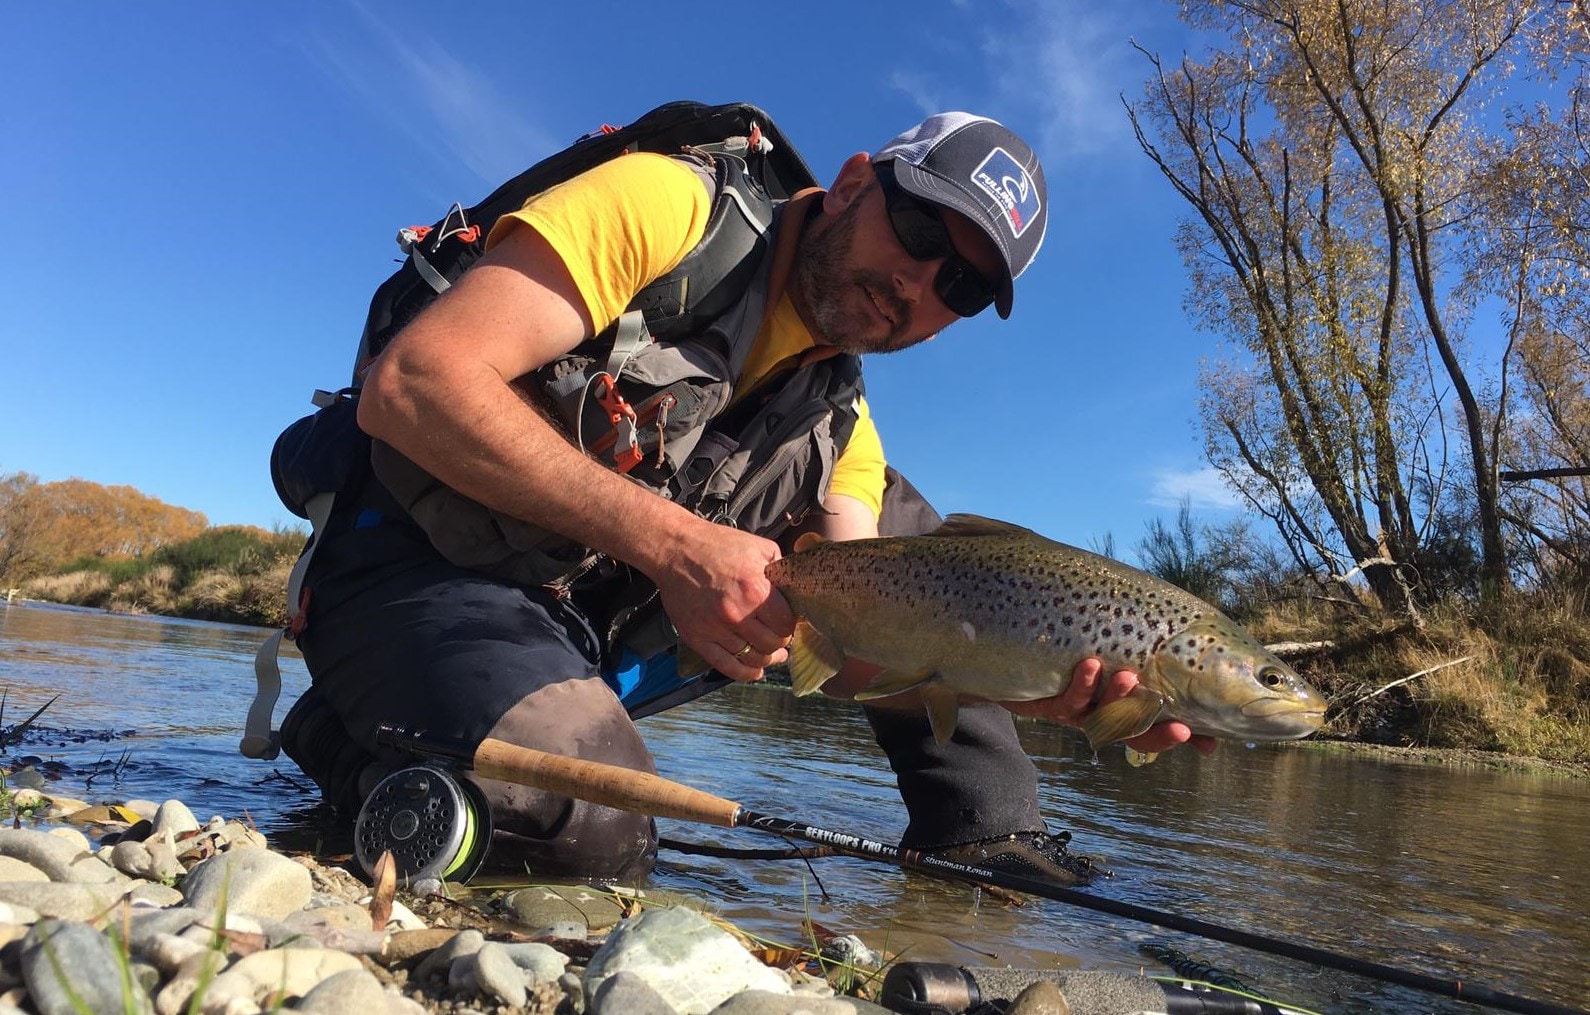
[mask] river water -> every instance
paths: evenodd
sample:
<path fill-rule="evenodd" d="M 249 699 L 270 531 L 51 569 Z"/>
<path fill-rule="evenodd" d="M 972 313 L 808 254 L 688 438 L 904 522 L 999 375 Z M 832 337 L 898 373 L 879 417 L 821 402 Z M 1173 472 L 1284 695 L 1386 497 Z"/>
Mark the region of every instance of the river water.
<path fill-rule="evenodd" d="M 1042 772 L 1043 804 L 1053 826 L 1074 832 L 1073 849 L 1092 855 L 1117 875 L 1088 889 L 1095 894 L 1424 974 L 1580 1008 L 1590 1005 L 1590 781 L 1555 775 L 1398 763 L 1311 748 L 1227 744 L 1211 758 L 1183 749 L 1136 770 L 1114 749 L 1097 756 L 1070 730 L 1023 721 L 1021 738 Z M 64 794 L 99 800 L 180 797 L 199 814 L 250 815 L 277 844 L 335 843 L 313 791 L 290 761 L 252 762 L 235 751 L 253 685 L 252 654 L 267 632 L 252 628 L 26 604 L 0 605 L 0 687 L 6 694 L 0 728 L 13 726 L 58 694 L 23 745 L 5 749 L 8 765 L 34 755 Z M 1167 971 L 1139 950 L 1144 943 L 1165 944 L 1242 978 L 1269 997 L 1320 1012 L 1474 1012 L 1469 1004 L 1049 901 L 1014 906 L 971 889 L 858 859 L 728 861 L 665 850 L 650 886 L 717 898 L 722 915 L 745 930 L 797 945 L 803 917 L 913 959 L 981 966 Z M 663 775 L 768 814 L 892 843 L 905 824 L 891 774 L 857 709 L 819 697 L 798 699 L 778 688 L 734 687 L 641 723 Z M 778 847 L 779 841 L 757 833 L 661 822 L 665 837 L 745 848 Z M 287 654 L 277 720 L 308 679 L 300 660 Z"/>

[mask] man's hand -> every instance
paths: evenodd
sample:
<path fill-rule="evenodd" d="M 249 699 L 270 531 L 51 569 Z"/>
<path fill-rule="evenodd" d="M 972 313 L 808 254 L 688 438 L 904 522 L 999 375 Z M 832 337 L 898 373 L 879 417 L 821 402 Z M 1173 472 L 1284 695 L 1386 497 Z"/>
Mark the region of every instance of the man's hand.
<path fill-rule="evenodd" d="M 765 567 L 781 555 L 775 542 L 722 525 L 702 522 L 670 553 L 667 567 L 653 574 L 666 612 L 673 621 L 681 642 L 696 651 L 712 668 L 737 681 L 760 681 L 765 667 L 785 661 L 796 621 L 786 601 L 765 577 Z"/>
<path fill-rule="evenodd" d="M 1078 727 L 1085 716 L 1098 707 L 1126 696 L 1139 682 L 1136 672 L 1121 669 L 1105 678 L 1101 661 L 1090 657 L 1078 664 L 1065 691 L 1053 697 L 1032 701 L 1003 703 L 1007 709 L 1017 714 L 1052 720 Z M 1195 736 L 1185 724 L 1174 720 L 1164 720 L 1143 733 L 1124 742 L 1129 746 L 1143 753 L 1158 753 L 1187 742 L 1203 754 L 1213 754 L 1218 742 L 1209 736 Z"/>

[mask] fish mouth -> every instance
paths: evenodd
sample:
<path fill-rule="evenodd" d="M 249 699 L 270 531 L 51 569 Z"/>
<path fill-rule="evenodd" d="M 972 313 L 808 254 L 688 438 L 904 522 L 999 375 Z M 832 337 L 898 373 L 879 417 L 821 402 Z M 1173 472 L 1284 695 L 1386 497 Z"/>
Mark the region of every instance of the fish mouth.
<path fill-rule="evenodd" d="M 1308 704 L 1272 698 L 1258 698 L 1243 704 L 1238 710 L 1244 718 L 1269 721 L 1304 731 L 1297 735 L 1302 736 L 1319 728 L 1324 723 L 1325 709 Z"/>

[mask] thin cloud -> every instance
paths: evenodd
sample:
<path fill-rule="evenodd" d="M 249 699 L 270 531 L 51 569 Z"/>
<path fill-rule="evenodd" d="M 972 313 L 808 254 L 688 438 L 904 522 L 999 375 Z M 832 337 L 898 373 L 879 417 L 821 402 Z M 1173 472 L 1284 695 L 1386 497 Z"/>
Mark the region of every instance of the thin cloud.
<path fill-rule="evenodd" d="M 999 78 L 1001 90 L 1010 100 L 1033 102 L 1041 118 L 1038 138 L 1041 148 L 1052 156 L 1063 158 L 1087 157 L 1114 148 L 1129 136 L 1118 96 L 1129 79 L 1129 29 L 1110 7 L 1072 2 L 1051 2 L 1019 4 L 1016 37 L 990 39 L 987 48 L 990 63 L 1009 67 Z M 1009 63 L 1011 53 L 1025 54 L 1013 64 Z"/>
<path fill-rule="evenodd" d="M 942 93 L 934 84 L 930 76 L 924 73 L 898 70 L 889 75 L 886 83 L 891 88 L 903 94 L 916 106 L 919 113 L 925 118 L 942 111 L 946 108 L 941 97 Z"/>
<path fill-rule="evenodd" d="M 1006 0 L 1001 16 L 978 20 L 1000 27 L 979 29 L 977 58 L 985 68 L 986 94 L 960 95 L 968 78 L 954 78 L 960 89 L 946 87 L 945 78 L 930 67 L 909 66 L 896 69 L 886 79 L 888 86 L 906 96 L 925 116 L 948 108 L 1001 109 L 1015 122 L 1039 125 L 1028 135 L 1046 159 L 1078 159 L 1121 148 L 1132 139 L 1118 96 L 1135 88 L 1144 71 L 1132 63 L 1130 14 L 1076 0 Z"/>
<path fill-rule="evenodd" d="M 304 54 L 374 112 L 409 135 L 417 145 L 442 160 L 459 163 L 486 182 L 497 183 L 559 146 L 549 134 L 524 117 L 522 96 L 511 101 L 486 75 L 458 58 L 433 39 L 410 39 L 396 30 L 365 5 L 349 3 L 370 31 L 357 39 L 332 39 L 319 32 L 303 40 Z"/>
<path fill-rule="evenodd" d="M 1219 472 L 1211 466 L 1192 471 L 1165 471 L 1155 478 L 1148 501 L 1155 506 L 1177 508 L 1185 498 L 1192 508 L 1229 510 L 1241 507 L 1241 501 L 1225 484 Z"/>

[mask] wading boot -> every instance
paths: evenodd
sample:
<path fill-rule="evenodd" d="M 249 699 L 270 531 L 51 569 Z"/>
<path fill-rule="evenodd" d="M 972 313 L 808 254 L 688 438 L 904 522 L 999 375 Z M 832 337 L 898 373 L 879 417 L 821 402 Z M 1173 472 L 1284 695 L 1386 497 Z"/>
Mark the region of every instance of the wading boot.
<path fill-rule="evenodd" d="M 368 791 L 386 770 L 374 764 L 375 759 L 355 743 L 338 716 L 312 685 L 295 703 L 284 718 L 281 729 L 282 750 L 321 789 L 324 799 L 343 820 L 351 821 L 358 812 Z"/>

